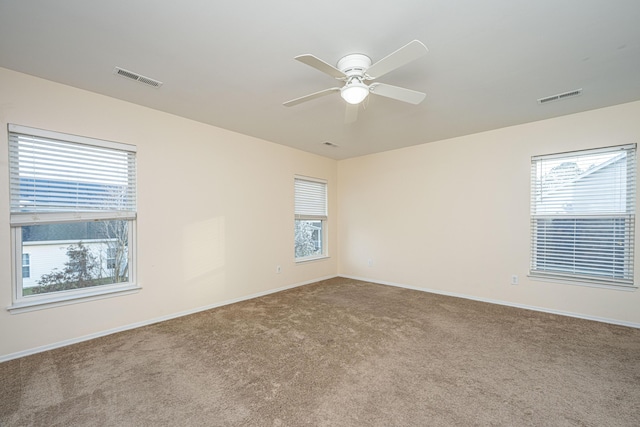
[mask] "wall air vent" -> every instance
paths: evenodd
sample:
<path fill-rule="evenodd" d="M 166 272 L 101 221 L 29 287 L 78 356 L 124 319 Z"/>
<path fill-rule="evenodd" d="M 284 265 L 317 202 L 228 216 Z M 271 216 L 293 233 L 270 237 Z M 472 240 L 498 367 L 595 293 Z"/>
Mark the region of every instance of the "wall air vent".
<path fill-rule="evenodd" d="M 121 68 L 119 67 L 115 67 L 113 73 L 122 77 L 136 81 L 143 84 L 157 88 L 163 85 L 163 83 L 157 80 L 147 77 L 141 75 Z"/>
<path fill-rule="evenodd" d="M 545 104 L 545 103 L 557 101 L 572 97 L 578 96 L 582 94 L 582 88 L 579 89 L 567 92 L 538 99 L 537 102 L 540 104 Z"/>

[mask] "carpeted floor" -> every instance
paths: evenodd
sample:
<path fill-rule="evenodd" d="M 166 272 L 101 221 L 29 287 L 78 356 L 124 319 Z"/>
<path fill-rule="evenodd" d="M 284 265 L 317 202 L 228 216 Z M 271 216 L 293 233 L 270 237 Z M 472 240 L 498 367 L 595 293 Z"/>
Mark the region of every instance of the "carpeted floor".
<path fill-rule="evenodd" d="M 640 330 L 338 278 L 0 364 L 0 426 L 304 426 L 640 426 Z"/>

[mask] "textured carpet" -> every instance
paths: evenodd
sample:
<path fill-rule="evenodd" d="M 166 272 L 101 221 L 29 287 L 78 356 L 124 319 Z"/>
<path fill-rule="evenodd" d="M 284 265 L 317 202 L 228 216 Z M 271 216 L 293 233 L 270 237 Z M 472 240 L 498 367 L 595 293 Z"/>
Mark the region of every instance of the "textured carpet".
<path fill-rule="evenodd" d="M 640 426 L 640 330 L 338 278 L 11 361 L 0 364 L 0 426 L 160 426 L 164 425 L 201 426 Z"/>

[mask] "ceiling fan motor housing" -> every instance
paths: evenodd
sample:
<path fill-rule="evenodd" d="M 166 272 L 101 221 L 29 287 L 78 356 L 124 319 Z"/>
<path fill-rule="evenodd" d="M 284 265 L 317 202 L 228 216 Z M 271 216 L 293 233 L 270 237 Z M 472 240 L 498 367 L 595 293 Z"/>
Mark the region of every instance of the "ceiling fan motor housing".
<path fill-rule="evenodd" d="M 363 54 L 350 54 L 340 59 L 337 64 L 337 68 L 345 74 L 346 76 L 351 77 L 356 76 L 363 77 L 367 69 L 371 66 L 372 62 L 370 58 Z"/>

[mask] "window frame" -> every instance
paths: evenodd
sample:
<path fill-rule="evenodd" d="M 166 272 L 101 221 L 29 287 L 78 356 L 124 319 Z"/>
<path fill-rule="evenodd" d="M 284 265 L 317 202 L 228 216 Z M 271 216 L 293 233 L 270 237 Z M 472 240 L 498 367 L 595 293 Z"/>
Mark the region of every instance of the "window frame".
<path fill-rule="evenodd" d="M 294 178 L 294 263 L 302 263 L 327 258 L 329 257 L 328 248 L 328 185 L 328 181 L 324 179 L 311 177 L 300 175 L 295 175 Z M 298 221 L 317 221 L 321 222 L 321 232 L 319 236 L 321 244 L 321 253 L 307 256 L 297 256 L 295 245 L 295 226 Z M 324 200 L 312 210 L 312 213 L 306 212 L 300 213 L 298 207 L 298 193 L 296 187 L 296 181 L 302 181 L 321 184 L 324 186 Z"/>
<path fill-rule="evenodd" d="M 538 280 L 622 290 L 636 290 L 634 273 L 636 184 L 637 176 L 637 148 L 635 143 L 617 146 L 580 150 L 569 152 L 535 156 L 531 157 L 530 210 L 530 254 L 529 277 Z M 544 189 L 544 183 L 537 168 L 551 167 L 551 161 L 567 161 L 567 166 L 571 166 L 572 161 L 597 155 L 612 155 L 591 171 L 592 164 L 587 170 L 577 171 L 570 179 L 557 174 L 565 182 L 560 182 L 553 188 Z M 617 161 L 614 153 L 624 153 L 624 169 L 609 171 L 605 183 L 595 181 L 594 175 Z M 618 185 L 618 193 L 611 193 L 611 186 L 620 181 L 620 175 L 624 172 L 624 185 Z M 585 178 L 592 181 L 581 187 L 578 181 Z"/>
<path fill-rule="evenodd" d="M 60 306 L 138 292 L 142 288 L 137 284 L 136 269 L 136 241 L 137 209 L 124 211 L 108 210 L 89 211 L 67 208 L 63 211 L 45 211 L 39 212 L 17 211 L 11 203 L 10 214 L 11 261 L 12 279 L 12 304 L 7 308 L 12 314 Z M 127 281 L 32 295 L 23 295 L 22 255 L 23 251 L 22 231 L 24 226 L 102 221 L 122 220 L 127 222 L 127 256 L 128 268 Z M 138 149 L 132 145 L 67 134 L 12 124 L 8 124 L 9 141 L 17 135 L 56 140 L 66 143 L 116 150 L 133 154 L 133 172 L 128 175 L 134 181 L 133 197 L 135 206 L 135 183 L 136 177 L 135 156 Z M 17 153 L 10 142 L 9 147 L 10 156 Z M 15 165 L 11 161 L 9 169 L 12 176 L 17 160 Z M 32 261 L 29 270 L 33 269 Z"/>

